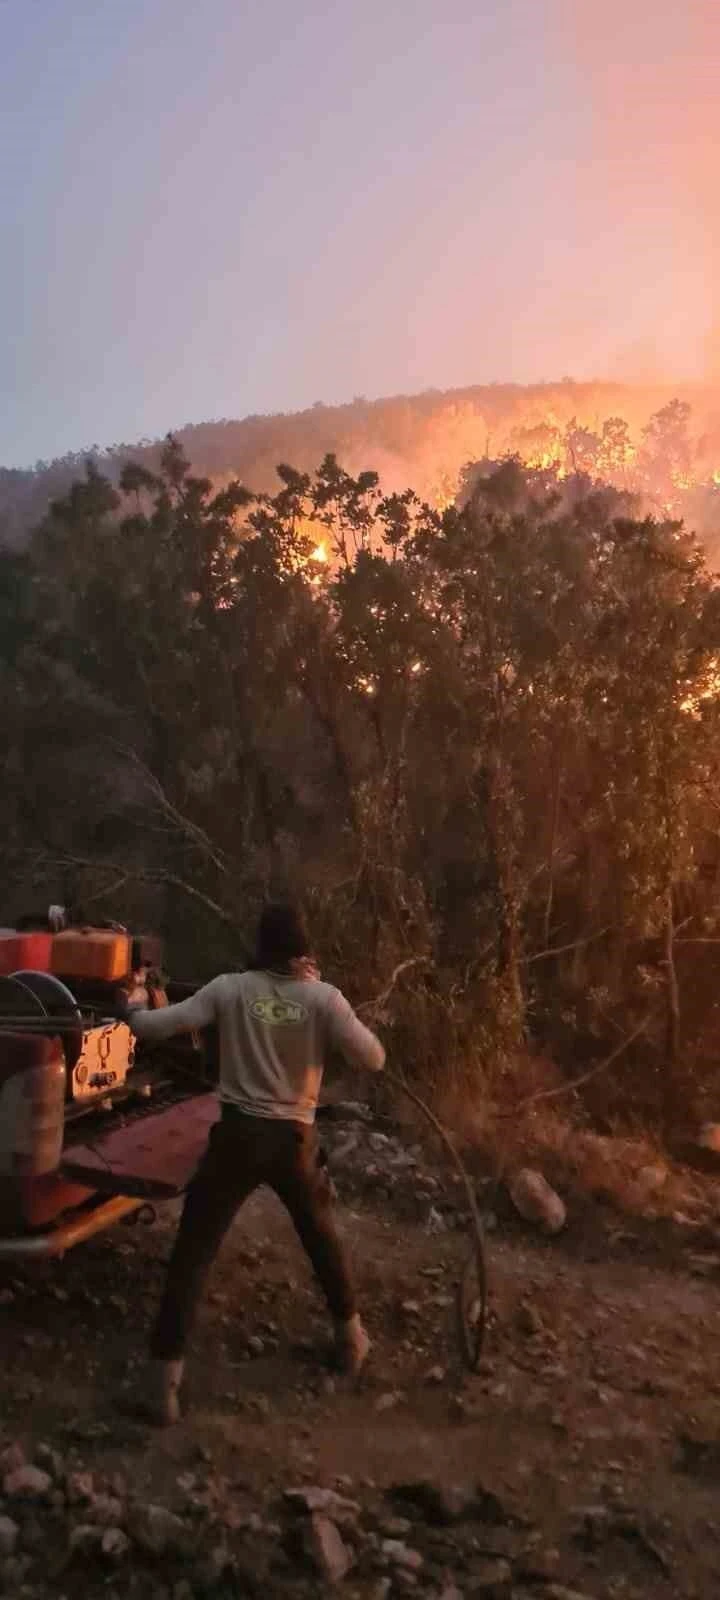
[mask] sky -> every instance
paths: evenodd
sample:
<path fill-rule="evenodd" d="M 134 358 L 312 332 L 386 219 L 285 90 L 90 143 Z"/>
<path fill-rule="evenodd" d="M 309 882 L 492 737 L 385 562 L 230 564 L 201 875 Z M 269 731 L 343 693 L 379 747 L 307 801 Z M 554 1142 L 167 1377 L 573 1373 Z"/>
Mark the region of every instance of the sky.
<path fill-rule="evenodd" d="M 720 368 L 720 185 L 713 176 L 720 122 L 715 81 L 720 53 L 720 3 L 712 0 L 380 0 L 0 0 L 0 207 L 0 466 L 21 466 L 74 450 L 158 436 L 187 422 L 297 409 L 311 404 L 475 383 L 577 377 L 680 377 Z"/>

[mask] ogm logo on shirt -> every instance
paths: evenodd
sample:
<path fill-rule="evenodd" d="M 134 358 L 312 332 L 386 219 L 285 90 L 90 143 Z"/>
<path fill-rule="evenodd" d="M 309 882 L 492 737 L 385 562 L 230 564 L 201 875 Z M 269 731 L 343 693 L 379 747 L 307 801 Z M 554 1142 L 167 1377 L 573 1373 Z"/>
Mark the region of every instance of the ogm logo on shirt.
<path fill-rule="evenodd" d="M 252 1017 L 270 1027 L 296 1026 L 308 1020 L 308 1011 L 303 1005 L 295 1001 L 285 1000 L 277 996 L 264 996 L 256 999 L 248 1008 Z"/>

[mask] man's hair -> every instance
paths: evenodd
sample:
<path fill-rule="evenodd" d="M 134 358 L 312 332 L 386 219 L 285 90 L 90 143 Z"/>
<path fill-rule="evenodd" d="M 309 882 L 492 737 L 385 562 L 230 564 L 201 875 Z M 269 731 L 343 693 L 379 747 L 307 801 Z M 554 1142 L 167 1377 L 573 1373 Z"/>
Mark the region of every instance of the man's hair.
<path fill-rule="evenodd" d="M 254 965 L 258 968 L 284 969 L 288 967 L 291 961 L 310 954 L 310 941 L 302 914 L 296 906 L 288 903 L 271 903 L 264 906 L 257 927 Z"/>

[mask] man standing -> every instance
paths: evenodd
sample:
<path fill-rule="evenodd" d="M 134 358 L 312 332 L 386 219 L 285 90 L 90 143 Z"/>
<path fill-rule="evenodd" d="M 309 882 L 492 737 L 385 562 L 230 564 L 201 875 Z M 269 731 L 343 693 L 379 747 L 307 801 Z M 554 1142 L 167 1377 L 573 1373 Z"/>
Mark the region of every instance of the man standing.
<path fill-rule="evenodd" d="M 161 1304 L 151 1339 L 151 1412 L 161 1423 L 177 1422 L 186 1342 L 206 1275 L 238 1208 L 259 1185 L 268 1184 L 285 1204 L 325 1295 L 334 1322 L 337 1357 L 345 1372 L 358 1373 L 369 1351 L 369 1341 L 357 1311 L 354 1289 L 332 1215 L 329 1179 L 319 1163 L 314 1120 L 326 1058 L 338 1051 L 350 1065 L 376 1072 L 384 1067 L 385 1051 L 338 990 L 320 980 L 302 919 L 292 905 L 266 905 L 259 921 L 254 965 L 248 971 L 220 976 L 182 1003 L 153 1011 L 129 1004 L 126 1018 L 137 1039 L 153 1043 L 215 1024 L 219 1033 L 221 1117 L 212 1130 L 205 1156 L 188 1188 Z"/>

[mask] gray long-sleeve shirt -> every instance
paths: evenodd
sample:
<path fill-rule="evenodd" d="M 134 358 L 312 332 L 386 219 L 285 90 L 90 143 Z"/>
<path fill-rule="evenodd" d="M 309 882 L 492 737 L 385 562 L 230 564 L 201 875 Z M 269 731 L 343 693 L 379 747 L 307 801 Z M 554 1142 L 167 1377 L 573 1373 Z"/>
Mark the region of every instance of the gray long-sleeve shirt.
<path fill-rule="evenodd" d="M 131 1007 L 128 1018 L 133 1033 L 142 1041 L 159 1042 L 179 1033 L 197 1031 L 214 1024 L 218 1027 L 220 1046 L 220 1099 L 253 1116 L 313 1123 L 326 1059 L 329 1051 L 338 1051 L 350 1065 L 380 1072 L 386 1057 L 380 1041 L 357 1017 L 345 997 L 331 985 L 316 979 L 301 979 L 264 971 L 250 971 L 219 976 L 182 1003 L 154 1010 Z"/>

